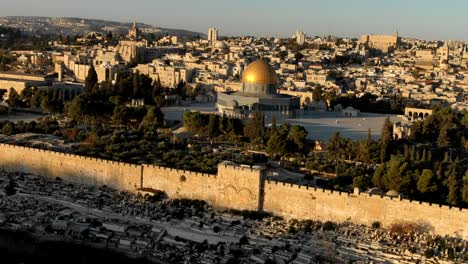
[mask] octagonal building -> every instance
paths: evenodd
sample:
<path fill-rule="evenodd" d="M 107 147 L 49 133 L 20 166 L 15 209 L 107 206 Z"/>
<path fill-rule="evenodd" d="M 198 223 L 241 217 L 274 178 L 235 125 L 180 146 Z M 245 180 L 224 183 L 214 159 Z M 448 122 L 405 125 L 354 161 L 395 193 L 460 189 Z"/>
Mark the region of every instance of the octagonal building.
<path fill-rule="evenodd" d="M 260 59 L 248 65 L 243 74 L 242 79 L 242 87 L 240 91 L 232 92 L 222 92 L 218 93 L 216 108 L 220 114 L 232 116 L 245 117 L 256 111 L 261 111 L 268 117 L 276 116 L 279 117 L 294 117 L 297 111 L 300 107 L 300 98 L 277 93 L 278 85 L 278 77 L 275 71 L 266 61 Z"/>

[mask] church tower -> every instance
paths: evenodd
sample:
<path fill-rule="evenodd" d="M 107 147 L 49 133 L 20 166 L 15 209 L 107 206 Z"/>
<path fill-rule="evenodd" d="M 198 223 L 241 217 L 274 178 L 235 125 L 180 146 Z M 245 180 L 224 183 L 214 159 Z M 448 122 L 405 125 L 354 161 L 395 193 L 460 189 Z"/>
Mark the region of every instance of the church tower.
<path fill-rule="evenodd" d="M 136 24 L 136 22 L 134 22 L 132 27 L 129 30 L 128 37 L 131 39 L 136 39 L 134 40 L 138 39 L 139 35 L 139 30 Z"/>

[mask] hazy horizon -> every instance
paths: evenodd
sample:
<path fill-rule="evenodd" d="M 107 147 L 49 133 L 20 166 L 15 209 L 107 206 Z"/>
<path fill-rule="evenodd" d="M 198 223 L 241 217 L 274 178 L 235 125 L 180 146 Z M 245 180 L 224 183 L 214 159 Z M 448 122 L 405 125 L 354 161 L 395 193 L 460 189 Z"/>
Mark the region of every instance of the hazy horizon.
<path fill-rule="evenodd" d="M 463 12 L 468 9 L 468 1 L 454 0 L 449 4 L 434 0 L 416 0 L 412 1 L 394 0 L 390 2 L 363 0 L 350 1 L 340 0 L 330 0 L 326 2 L 317 2 L 302 0 L 287 2 L 276 0 L 261 0 L 253 1 L 239 0 L 234 2 L 209 0 L 191 1 L 174 0 L 164 1 L 141 0 L 136 3 L 121 0 L 109 1 L 93 1 L 89 0 L 73 1 L 47 0 L 18 0 L 1 3 L 6 0 L 0 0 L 1 5 L 0 16 L 33 16 L 56 17 L 73 17 L 128 22 L 135 21 L 165 28 L 182 29 L 199 32 L 205 34 L 209 27 L 219 27 L 221 36 L 242 36 L 249 35 L 260 36 L 289 37 L 297 30 L 303 30 L 309 36 L 335 35 L 342 37 L 358 37 L 362 34 L 391 34 L 396 30 L 404 37 L 432 40 L 468 40 L 465 32 L 468 27 L 468 21 Z"/>

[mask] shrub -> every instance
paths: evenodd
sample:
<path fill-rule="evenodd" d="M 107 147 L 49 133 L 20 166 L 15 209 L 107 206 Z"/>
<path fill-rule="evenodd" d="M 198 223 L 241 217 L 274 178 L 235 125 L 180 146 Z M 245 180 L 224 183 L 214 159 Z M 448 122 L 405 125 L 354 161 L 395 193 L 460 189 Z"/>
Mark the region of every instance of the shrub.
<path fill-rule="evenodd" d="M 77 128 L 69 128 L 71 129 L 66 129 L 63 133 L 65 138 L 70 141 L 75 141 L 77 139 L 79 131 Z"/>
<path fill-rule="evenodd" d="M 239 210 L 231 209 L 233 210 L 229 210 L 228 212 L 234 215 L 240 215 L 245 219 L 257 220 L 261 220 L 268 217 L 272 217 L 270 216 L 272 215 L 266 212 L 262 212 L 249 210 Z"/>
<path fill-rule="evenodd" d="M 432 258 L 434 255 L 434 250 L 431 248 L 429 248 L 425 250 L 424 255 L 426 258 Z"/>
<path fill-rule="evenodd" d="M 454 248 L 451 247 L 447 249 L 447 256 L 449 260 L 454 260 L 455 258 L 455 252 Z"/>
<path fill-rule="evenodd" d="M 290 227 L 289 225 L 288 233 L 291 234 L 295 234 L 297 231 L 295 227 L 291 225 Z"/>
<path fill-rule="evenodd" d="M 336 228 L 336 224 L 334 222 L 328 221 L 324 223 L 322 227 L 324 231 L 334 231 Z"/>
<path fill-rule="evenodd" d="M 381 227 L 381 223 L 378 221 L 374 221 L 372 224 L 372 228 L 377 229 Z"/>
<path fill-rule="evenodd" d="M 391 225 L 390 226 L 390 230 L 392 233 L 401 234 L 405 234 L 413 232 L 416 233 L 425 233 L 429 232 L 432 228 L 431 226 L 426 223 L 422 223 L 422 222 L 418 223 L 410 222 L 398 222 Z"/>
<path fill-rule="evenodd" d="M 9 136 L 13 134 L 14 134 L 15 127 L 13 123 L 9 122 L 2 128 L 2 134 Z"/>
<path fill-rule="evenodd" d="M 165 192 L 159 190 L 155 190 L 153 194 L 153 195 L 147 197 L 147 201 L 152 203 L 159 202 L 163 200 L 167 199 L 167 196 Z"/>

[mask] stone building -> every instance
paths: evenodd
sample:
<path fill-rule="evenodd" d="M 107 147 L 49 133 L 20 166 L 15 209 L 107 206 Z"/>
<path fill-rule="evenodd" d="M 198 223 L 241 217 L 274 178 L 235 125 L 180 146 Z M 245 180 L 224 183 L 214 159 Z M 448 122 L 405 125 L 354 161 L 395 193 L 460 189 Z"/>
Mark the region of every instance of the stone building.
<path fill-rule="evenodd" d="M 62 81 L 64 74 L 66 74 L 75 81 L 84 81 L 86 78 L 92 62 L 98 76 L 98 81 L 100 82 L 113 80 L 117 72 L 125 68 L 125 64 L 120 57 L 119 53 L 106 50 L 98 50 L 94 57 L 90 56 L 74 55 L 70 52 L 66 52 L 61 56 L 55 56 L 54 60 L 55 64 L 55 71 L 58 75 L 58 80 Z"/>
<path fill-rule="evenodd" d="M 208 41 L 213 42 L 211 43 L 216 43 L 216 42 L 218 38 L 218 29 L 216 28 L 209 28 L 208 33 Z"/>
<path fill-rule="evenodd" d="M 296 39 L 296 43 L 299 45 L 303 45 L 305 42 L 306 36 L 305 32 L 301 31 L 297 31 L 295 35 Z"/>
<path fill-rule="evenodd" d="M 14 88 L 20 94 L 22 90 L 26 88 L 31 87 L 43 86 L 52 84 L 53 80 L 52 76 L 38 75 L 28 74 L 24 73 L 8 72 L 0 72 L 0 89 L 6 89 L 7 91 L 5 98 L 8 98 L 10 88 Z"/>
<path fill-rule="evenodd" d="M 256 111 L 262 111 L 267 117 L 276 116 L 280 116 L 293 117 L 300 108 L 300 98 L 284 94 L 277 93 L 278 79 L 277 74 L 271 66 L 265 61 L 260 59 L 250 64 L 243 73 L 242 80 L 242 87 L 240 91 L 234 92 L 222 92 L 218 93 L 217 108 L 218 112 L 222 114 L 243 117 L 247 116 Z"/>
<path fill-rule="evenodd" d="M 411 135 L 411 125 L 406 123 L 400 122 L 395 122 L 393 125 L 393 135 L 394 139 L 404 139 Z"/>
<path fill-rule="evenodd" d="M 163 56 L 170 53 L 177 53 L 181 49 L 173 46 L 153 46 L 149 45 L 146 41 L 121 40 L 116 48 L 116 50 L 120 55 L 125 62 L 131 63 L 135 62 L 139 63 L 150 62 L 155 59 Z"/>
<path fill-rule="evenodd" d="M 328 73 L 324 71 L 321 71 L 309 70 L 307 71 L 306 72 L 306 82 L 309 83 L 317 83 L 321 85 L 325 85 L 330 79 Z"/>
<path fill-rule="evenodd" d="M 406 107 L 405 110 L 405 116 L 404 114 L 405 119 L 411 122 L 421 120 L 423 120 L 433 113 L 433 110 L 429 109 L 417 108 Z"/>
<path fill-rule="evenodd" d="M 360 110 L 358 109 L 353 108 L 352 106 L 349 106 L 347 107 L 341 111 L 342 115 L 350 117 L 355 117 L 359 116 L 360 112 Z"/>
<path fill-rule="evenodd" d="M 193 70 L 182 67 L 173 66 L 156 64 L 139 64 L 136 68 L 140 73 L 145 74 L 152 78 L 155 82 L 158 78 L 162 87 L 173 88 L 177 87 L 178 84 L 182 82 L 188 83 L 191 82 L 193 75 Z"/>
<path fill-rule="evenodd" d="M 379 50 L 383 52 L 390 52 L 396 49 L 399 43 L 399 39 L 398 32 L 396 32 L 392 35 L 362 35 L 359 44 L 366 46 L 366 47 L 375 49 Z"/>

